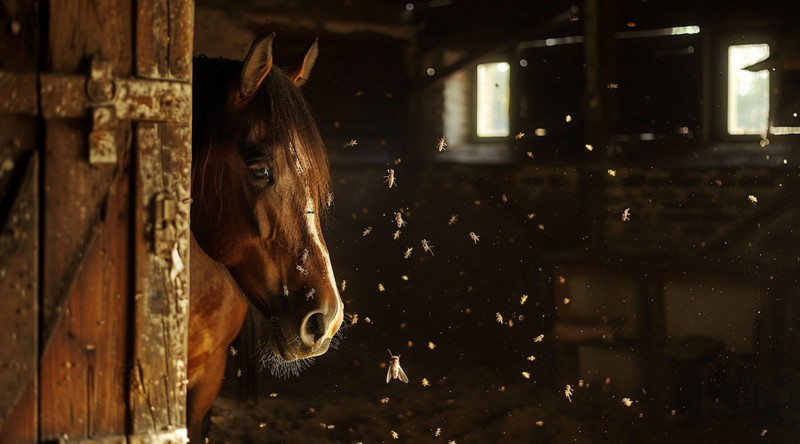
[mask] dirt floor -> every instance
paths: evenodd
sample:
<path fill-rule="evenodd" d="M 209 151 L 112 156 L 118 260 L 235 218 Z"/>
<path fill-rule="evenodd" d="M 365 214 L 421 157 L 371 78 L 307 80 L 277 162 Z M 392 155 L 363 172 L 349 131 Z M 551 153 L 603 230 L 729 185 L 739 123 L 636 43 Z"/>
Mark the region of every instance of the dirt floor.
<path fill-rule="evenodd" d="M 735 411 L 719 403 L 692 412 L 650 410 L 646 394 L 630 394 L 630 407 L 615 393 L 613 383 L 579 387 L 576 383 L 570 402 L 565 395 L 565 388 L 546 375 L 537 375 L 536 363 L 520 358 L 518 363 L 502 362 L 500 366 L 489 366 L 474 358 L 437 360 L 437 350 L 419 346 L 403 350 L 401 361 L 410 379 L 409 385 L 396 380 L 386 383 L 381 349 L 355 359 L 345 340 L 340 348 L 320 358 L 316 364 L 296 378 L 281 380 L 262 375 L 258 380 L 259 387 L 245 387 L 232 374 L 212 410 L 209 443 L 382 443 L 397 442 L 420 443 L 684 443 L 788 443 L 798 427 L 778 423 L 775 416 L 767 413 L 754 415 L 746 408 Z"/>

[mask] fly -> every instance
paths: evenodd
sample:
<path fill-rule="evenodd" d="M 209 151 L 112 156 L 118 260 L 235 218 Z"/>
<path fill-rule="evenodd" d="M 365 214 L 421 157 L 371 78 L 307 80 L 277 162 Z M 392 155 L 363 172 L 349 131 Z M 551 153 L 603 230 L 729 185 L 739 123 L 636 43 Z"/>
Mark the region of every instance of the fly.
<path fill-rule="evenodd" d="M 300 264 L 304 264 L 307 260 L 309 255 L 309 251 L 308 249 L 304 249 L 301 255 L 300 260 Z"/>
<path fill-rule="evenodd" d="M 391 188 L 394 186 L 396 186 L 395 173 L 394 169 L 387 169 L 387 175 L 383 177 L 386 179 L 384 183 L 388 183 L 388 187 Z"/>
<path fill-rule="evenodd" d="M 408 379 L 400 364 L 400 355 L 393 355 L 391 351 L 387 349 L 390 355 L 390 359 L 386 377 L 386 382 L 389 383 L 391 379 L 400 379 L 403 383 L 408 383 Z"/>
<path fill-rule="evenodd" d="M 438 152 L 446 151 L 446 147 L 449 145 L 447 145 L 445 137 L 443 137 L 437 140 L 437 146 Z"/>
<path fill-rule="evenodd" d="M 397 225 L 398 228 L 401 228 L 405 226 L 406 225 L 406 221 L 403 220 L 401 212 L 400 213 L 399 211 L 395 213 L 395 221 Z"/>
<path fill-rule="evenodd" d="M 433 245 L 430 244 L 428 240 L 424 239 L 421 242 L 421 244 L 423 248 L 424 251 L 429 253 L 433 256 L 434 255 L 432 249 L 433 249 Z"/>

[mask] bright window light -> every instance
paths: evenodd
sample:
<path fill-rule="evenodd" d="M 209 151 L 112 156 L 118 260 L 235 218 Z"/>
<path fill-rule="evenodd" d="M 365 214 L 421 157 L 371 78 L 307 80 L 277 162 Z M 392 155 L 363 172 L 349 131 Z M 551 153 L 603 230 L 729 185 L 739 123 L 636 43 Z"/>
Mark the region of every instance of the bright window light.
<path fill-rule="evenodd" d="M 505 137 L 509 135 L 509 100 L 510 66 L 507 62 L 479 64 L 477 68 L 477 137 Z"/>
<path fill-rule="evenodd" d="M 671 28 L 671 35 L 677 35 L 696 34 L 700 32 L 700 26 L 684 26 L 682 27 L 675 27 Z"/>
<path fill-rule="evenodd" d="M 732 135 L 762 135 L 767 134 L 769 109 L 769 72 L 765 70 L 753 72 L 742 69 L 765 59 L 769 56 L 769 44 L 748 44 L 746 45 L 733 45 L 728 47 L 728 114 L 727 123 L 728 133 Z"/>

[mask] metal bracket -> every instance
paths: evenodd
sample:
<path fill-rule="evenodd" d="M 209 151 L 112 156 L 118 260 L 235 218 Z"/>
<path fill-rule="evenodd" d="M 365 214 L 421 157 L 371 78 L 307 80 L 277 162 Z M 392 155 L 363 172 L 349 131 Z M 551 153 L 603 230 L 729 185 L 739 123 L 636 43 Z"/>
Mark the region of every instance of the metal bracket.
<path fill-rule="evenodd" d="M 154 213 L 153 241 L 154 253 L 160 257 L 165 258 L 170 258 L 174 244 L 177 239 L 177 231 L 176 222 L 178 210 L 178 202 L 174 197 L 166 193 L 160 192 L 153 197 Z"/>
<path fill-rule="evenodd" d="M 111 163 L 116 163 L 117 158 L 116 132 L 118 123 L 113 105 L 108 102 L 113 102 L 116 90 L 111 63 L 94 59 L 91 63 L 90 75 L 86 83 L 86 96 L 90 101 L 88 106 L 92 108 L 92 130 L 89 136 L 89 160 L 90 164 Z"/>
<path fill-rule="evenodd" d="M 39 89 L 36 88 L 36 73 L 0 71 L 0 113 L 41 115 L 46 119 L 85 117 L 90 110 L 93 124 L 89 139 L 89 163 L 114 163 L 117 159 L 117 145 L 116 134 L 119 121 L 127 120 L 163 122 L 185 122 L 191 119 L 191 84 L 185 81 L 136 78 L 122 78 L 113 76 L 112 63 L 95 59 L 91 63 L 89 76 L 69 74 L 39 73 Z"/>

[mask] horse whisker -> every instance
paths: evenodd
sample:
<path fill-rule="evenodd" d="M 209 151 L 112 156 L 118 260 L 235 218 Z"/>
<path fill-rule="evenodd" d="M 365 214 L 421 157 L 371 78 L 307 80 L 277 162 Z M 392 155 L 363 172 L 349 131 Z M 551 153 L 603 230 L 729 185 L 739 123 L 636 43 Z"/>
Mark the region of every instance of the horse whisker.
<path fill-rule="evenodd" d="M 250 356 L 249 355 L 249 359 L 251 359 L 261 354 L 268 348 L 270 344 L 268 340 L 267 341 L 256 344 L 254 353 Z"/>
<path fill-rule="evenodd" d="M 313 357 L 295 360 L 296 361 L 287 361 L 271 349 L 267 349 L 260 357 L 261 366 L 260 370 L 268 368 L 271 374 L 275 377 L 283 379 L 287 379 L 293 376 L 299 376 L 300 373 L 310 367 L 316 361 Z"/>

